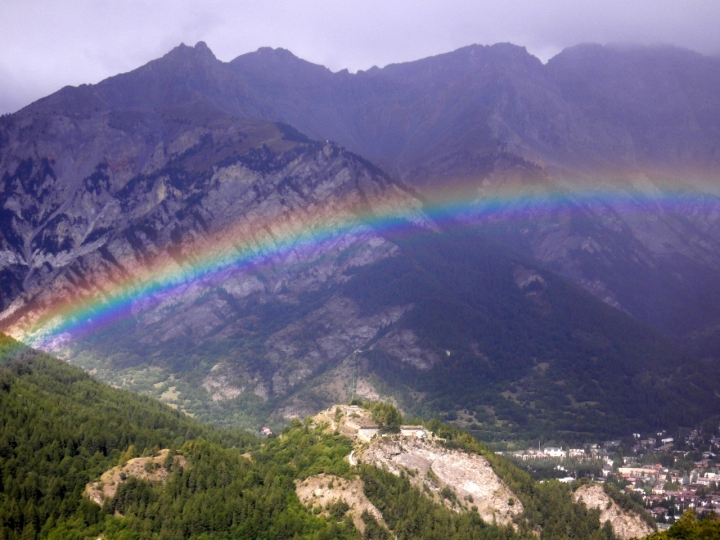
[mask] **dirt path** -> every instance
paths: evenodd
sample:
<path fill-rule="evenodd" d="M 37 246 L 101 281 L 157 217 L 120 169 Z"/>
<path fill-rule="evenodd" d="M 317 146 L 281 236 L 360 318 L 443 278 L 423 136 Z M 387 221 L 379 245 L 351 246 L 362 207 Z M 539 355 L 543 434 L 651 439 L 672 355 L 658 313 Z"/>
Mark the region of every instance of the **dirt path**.
<path fill-rule="evenodd" d="M 330 423 L 331 427 L 331 428 L 334 432 L 337 428 L 335 421 L 327 414 L 327 411 L 325 411 L 322 413 L 325 418 L 327 418 Z"/>

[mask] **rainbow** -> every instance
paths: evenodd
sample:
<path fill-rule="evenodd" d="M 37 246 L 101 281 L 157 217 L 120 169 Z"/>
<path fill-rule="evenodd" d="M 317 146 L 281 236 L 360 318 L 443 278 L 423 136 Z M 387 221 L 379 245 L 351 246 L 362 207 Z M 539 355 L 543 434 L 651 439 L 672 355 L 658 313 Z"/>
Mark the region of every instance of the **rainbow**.
<path fill-rule="evenodd" d="M 705 190 L 690 189 L 685 185 L 674 189 L 632 188 L 625 183 L 620 188 L 607 183 L 603 186 L 571 189 L 548 186 L 532 189 L 518 187 L 490 192 L 477 185 L 432 193 L 422 202 L 397 189 L 368 205 L 352 197 L 344 201 L 336 200 L 270 218 L 245 216 L 232 226 L 211 235 L 182 245 L 180 254 L 166 252 L 154 254 L 149 261 L 120 261 L 122 269 L 111 276 L 89 276 L 85 293 L 64 294 L 34 300 L 39 304 L 13 320 L 8 333 L 30 345 L 42 348 L 52 348 L 59 340 L 89 332 L 128 316 L 143 303 L 176 295 L 181 296 L 194 284 L 211 284 L 235 272 L 254 272 L 264 264 L 291 264 L 302 259 L 303 253 L 334 249 L 338 244 L 352 242 L 371 232 L 382 234 L 438 234 L 450 227 L 534 219 L 567 210 L 592 214 L 610 210 L 623 215 L 644 215 L 668 212 L 719 212 L 720 197 Z M 14 314 L 12 305 L 0 318 L 0 325 Z"/>

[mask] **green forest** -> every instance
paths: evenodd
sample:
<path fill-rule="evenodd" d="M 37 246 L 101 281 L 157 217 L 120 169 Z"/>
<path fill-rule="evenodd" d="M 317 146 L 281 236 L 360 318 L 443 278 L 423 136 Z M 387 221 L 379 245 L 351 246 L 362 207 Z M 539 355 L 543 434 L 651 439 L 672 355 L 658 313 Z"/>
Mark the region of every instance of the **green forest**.
<path fill-rule="evenodd" d="M 449 447 L 482 454 L 526 507 L 514 527 L 503 528 L 482 521 L 474 512 L 455 512 L 427 497 L 404 476 L 399 477 L 366 464 L 352 468 L 344 458 L 351 452 L 351 440 L 309 421 L 293 421 L 280 435 L 262 439 L 246 432 L 215 429 L 154 400 L 110 387 L 78 369 L 3 336 L 0 341 L 0 539 L 78 539 L 103 537 L 107 539 L 336 538 L 392 538 L 509 539 L 534 538 L 537 531 L 542 539 L 614 539 L 610 526 L 599 523 L 598 514 L 572 502 L 570 486 L 554 481 L 538 482 L 468 434 L 436 420 L 426 423 Z M 365 535 L 357 530 L 341 504 L 331 508 L 327 515 L 303 507 L 295 492 L 295 481 L 321 473 L 363 480 L 366 497 L 382 512 L 390 531 L 365 514 Z M 84 496 L 85 486 L 107 470 L 135 455 L 154 456 L 163 447 L 185 457 L 184 465 L 166 458 L 167 481 L 153 483 L 130 476 L 101 507 Z M 392 426 L 399 419 L 391 409 L 371 404 Z M 687 526 L 688 519 L 675 526 Z"/>
<path fill-rule="evenodd" d="M 710 515 L 701 519 L 697 519 L 693 511 L 687 511 L 678 522 L 677 522 L 667 531 L 650 535 L 646 540 L 714 540 L 720 538 L 720 519 L 714 516 Z"/>

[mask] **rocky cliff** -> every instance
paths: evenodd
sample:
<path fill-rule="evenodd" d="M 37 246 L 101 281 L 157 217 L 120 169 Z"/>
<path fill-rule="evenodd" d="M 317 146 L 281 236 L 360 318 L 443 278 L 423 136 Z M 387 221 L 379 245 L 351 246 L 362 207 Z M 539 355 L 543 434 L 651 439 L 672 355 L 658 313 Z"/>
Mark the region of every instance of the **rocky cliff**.
<path fill-rule="evenodd" d="M 399 475 L 404 472 L 410 476 L 411 481 L 451 507 L 466 510 L 477 511 L 484 521 L 504 525 L 511 523 L 513 518 L 523 513 L 523 505 L 494 472 L 485 457 L 445 448 L 436 442 L 412 436 L 389 436 L 375 439 L 357 458 L 378 467 L 384 467 L 394 474 Z"/>
<path fill-rule="evenodd" d="M 351 465 L 368 464 L 388 471 L 397 476 L 406 476 L 411 484 L 423 490 L 426 495 L 454 510 L 476 512 L 488 523 L 507 525 L 523 513 L 523 505 L 517 497 L 497 475 L 486 458 L 482 456 L 448 448 L 428 430 L 421 426 L 406 426 L 397 433 L 381 433 L 375 420 L 367 409 L 357 406 L 336 405 L 316 415 L 313 419 L 316 425 L 326 425 L 330 432 L 338 432 L 354 441 L 354 449 L 348 458 Z M 331 493 L 318 492 L 317 496 L 327 499 Z"/>
<path fill-rule="evenodd" d="M 641 517 L 632 512 L 621 509 L 605 492 L 601 485 L 587 484 L 577 489 L 574 494 L 575 502 L 584 503 L 590 509 L 600 510 L 600 523 L 609 521 L 616 536 L 622 539 L 642 538 L 655 532 Z"/>

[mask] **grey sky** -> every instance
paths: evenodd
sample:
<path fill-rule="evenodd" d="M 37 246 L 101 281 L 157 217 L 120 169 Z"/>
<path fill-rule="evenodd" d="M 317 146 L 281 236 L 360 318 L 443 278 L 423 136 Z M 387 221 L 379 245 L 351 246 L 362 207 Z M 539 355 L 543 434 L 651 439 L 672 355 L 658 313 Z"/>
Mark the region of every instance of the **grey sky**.
<path fill-rule="evenodd" d="M 352 71 L 435 55 L 474 43 L 511 42 L 523 46 L 544 61 L 568 46 L 585 42 L 610 43 L 673 44 L 711 55 L 720 54 L 720 0 L 405 0 L 295 0 L 0 0 L 0 113 L 11 112 L 68 84 L 93 83 L 120 72 L 128 71 L 162 55 L 181 42 L 191 45 L 203 39 L 224 62 L 262 46 L 284 47 L 303 58 L 337 70 L 347 68 Z"/>

